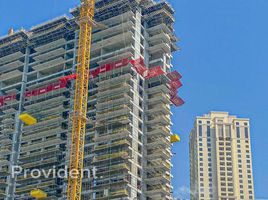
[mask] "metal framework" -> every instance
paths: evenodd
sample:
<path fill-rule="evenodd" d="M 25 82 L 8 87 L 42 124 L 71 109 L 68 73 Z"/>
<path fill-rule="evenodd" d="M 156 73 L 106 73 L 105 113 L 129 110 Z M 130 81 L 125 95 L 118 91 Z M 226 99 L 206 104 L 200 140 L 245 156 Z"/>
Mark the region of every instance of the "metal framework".
<path fill-rule="evenodd" d="M 89 74 L 90 56 L 93 21 L 95 4 L 95 0 L 81 0 L 80 17 L 80 27 L 79 40 L 77 64 L 77 76 L 75 88 L 74 111 L 72 121 L 72 140 L 70 154 L 70 159 L 69 170 L 70 172 L 68 180 L 68 190 L 67 195 L 68 199 L 73 200 L 81 200 L 82 181 L 82 177 L 84 153 L 84 140 L 86 128 L 86 118 L 87 108 L 88 90 Z M 70 175 L 73 171 L 78 172 L 78 176 L 72 178 Z"/>

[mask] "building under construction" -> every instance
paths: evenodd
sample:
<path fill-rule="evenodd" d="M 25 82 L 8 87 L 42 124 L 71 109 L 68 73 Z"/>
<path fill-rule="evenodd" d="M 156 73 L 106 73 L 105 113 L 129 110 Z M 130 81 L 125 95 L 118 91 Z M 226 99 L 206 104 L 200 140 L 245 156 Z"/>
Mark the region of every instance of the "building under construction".
<path fill-rule="evenodd" d="M 82 199 L 109 200 L 113 199 L 146 200 L 155 200 L 172 199 L 171 172 L 172 142 L 179 140 L 171 131 L 171 105 L 179 106 L 183 104 L 183 100 L 177 95 L 177 90 L 181 87 L 180 74 L 172 69 L 172 53 L 178 50 L 176 43 L 178 39 L 174 33 L 174 9 L 165 1 L 157 2 L 150 0 L 143 1 L 135 0 L 98 0 L 95 6 L 95 20 L 99 25 L 94 28 L 92 41 L 87 121 L 87 127 L 84 152 L 84 168 L 90 169 L 96 167 L 96 177 L 87 177 L 83 179 Z M 68 166 L 72 124 L 74 85 L 79 32 L 77 18 L 80 9 L 76 8 L 70 11 L 71 15 L 57 18 L 28 30 L 21 30 L 0 38 L 0 200 L 12 199 L 25 200 L 34 199 L 30 194 L 32 190 L 38 188 L 46 193 L 48 199 L 66 199 L 67 179 L 53 176 L 35 178 L 29 174 L 26 176 L 22 173 L 15 176 L 11 174 L 12 166 L 20 166 L 24 171 L 38 169 L 48 172 L 52 169 L 60 170 Z M 22 115 L 28 115 L 35 123 L 27 124 L 22 119 Z"/>

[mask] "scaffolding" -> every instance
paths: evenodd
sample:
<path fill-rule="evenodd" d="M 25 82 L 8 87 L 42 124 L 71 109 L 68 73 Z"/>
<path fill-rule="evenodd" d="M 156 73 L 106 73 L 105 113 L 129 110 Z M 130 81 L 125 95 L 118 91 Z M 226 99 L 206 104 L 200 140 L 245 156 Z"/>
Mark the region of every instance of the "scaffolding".
<path fill-rule="evenodd" d="M 95 21 L 100 22 L 106 26 L 102 29 L 96 27 L 93 31 L 89 88 L 89 93 L 85 142 L 85 152 L 84 167 L 91 170 L 93 166 L 97 169 L 97 180 L 92 177 L 83 179 L 83 188 L 82 199 L 98 199 L 102 200 L 121 199 L 171 199 L 171 159 L 172 155 L 171 150 L 171 105 L 183 105 L 183 100 L 179 98 L 177 91 L 181 86 L 180 82 L 181 76 L 176 72 L 172 72 L 172 52 L 178 50 L 176 43 L 178 40 L 174 33 L 173 25 L 174 19 L 174 11 L 170 5 L 165 2 L 158 3 L 151 0 L 142 2 L 135 0 L 101 0 L 96 3 Z M 69 117 L 73 112 L 73 84 L 76 77 L 75 70 L 77 66 L 78 28 L 76 18 L 79 14 L 79 7 L 71 10 L 72 17 L 63 16 L 34 27 L 28 31 L 21 30 L 10 36 L 0 38 L 0 138 L 0 200 L 9 195 L 18 199 L 31 199 L 31 191 L 37 189 L 44 191 L 49 198 L 60 199 L 66 199 L 67 181 L 63 179 L 41 177 L 37 180 L 19 175 L 15 180 L 11 180 L 9 174 L 11 163 L 16 159 L 11 156 L 15 149 L 13 144 L 15 140 L 14 135 L 19 135 L 18 164 L 27 169 L 39 168 L 46 171 L 53 166 L 62 169 L 69 161 L 70 132 L 72 128 L 72 122 Z M 28 126 L 17 119 L 20 114 L 27 114 L 36 119 L 36 123 Z"/>

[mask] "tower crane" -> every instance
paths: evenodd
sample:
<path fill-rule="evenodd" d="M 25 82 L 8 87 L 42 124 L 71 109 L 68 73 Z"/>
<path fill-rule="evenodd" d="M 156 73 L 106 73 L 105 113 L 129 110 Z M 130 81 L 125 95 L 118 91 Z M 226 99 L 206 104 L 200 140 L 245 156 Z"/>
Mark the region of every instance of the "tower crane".
<path fill-rule="evenodd" d="M 68 183 L 67 200 L 81 200 L 82 180 L 82 175 L 84 155 L 84 142 L 86 127 L 86 119 L 88 94 L 89 72 L 91 43 L 92 33 L 94 22 L 93 20 L 95 7 L 95 0 L 81 0 L 80 15 L 80 21 L 79 23 L 80 29 L 78 46 L 77 61 L 77 67 L 76 72 L 77 76 L 75 84 L 74 107 L 72 119 L 72 139 L 70 152 L 69 175 L 68 179 Z M 75 177 L 70 176 L 74 169 L 79 174 Z"/>

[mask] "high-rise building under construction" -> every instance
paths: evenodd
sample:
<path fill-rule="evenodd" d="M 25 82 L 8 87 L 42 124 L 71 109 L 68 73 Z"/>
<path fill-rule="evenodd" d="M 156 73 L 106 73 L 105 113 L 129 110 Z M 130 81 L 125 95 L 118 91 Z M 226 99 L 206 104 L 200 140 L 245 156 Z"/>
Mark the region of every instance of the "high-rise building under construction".
<path fill-rule="evenodd" d="M 96 168 L 96 176 L 83 178 L 82 199 L 91 199 L 104 200 L 109 199 L 156 200 L 171 199 L 172 188 L 171 183 L 171 135 L 171 105 L 179 106 L 184 103 L 177 95 L 177 89 L 181 86 L 179 73 L 172 70 L 172 53 L 179 49 L 176 45 L 177 39 L 174 33 L 174 9 L 165 1 L 157 2 L 150 0 L 143 1 L 135 0 L 97 0 L 96 5 L 95 20 L 98 24 L 93 31 L 90 69 L 89 95 L 84 157 L 84 168 L 89 169 Z M 64 16 L 57 18 L 28 30 L 21 30 L 0 38 L 0 199 L 33 199 L 29 193 L 33 190 L 38 188 L 47 193 L 49 199 L 66 199 L 67 180 L 49 173 L 51 169 L 65 169 L 68 165 L 71 134 L 74 86 L 79 29 L 77 18 L 80 9 L 76 8 L 71 11 L 71 17 Z M 30 173 L 12 174 L 12 166 L 19 166 L 24 172 L 36 170 L 42 170 L 42 175 L 37 178 Z M 24 114 L 28 115 L 38 122 L 28 126 L 19 118 Z"/>

